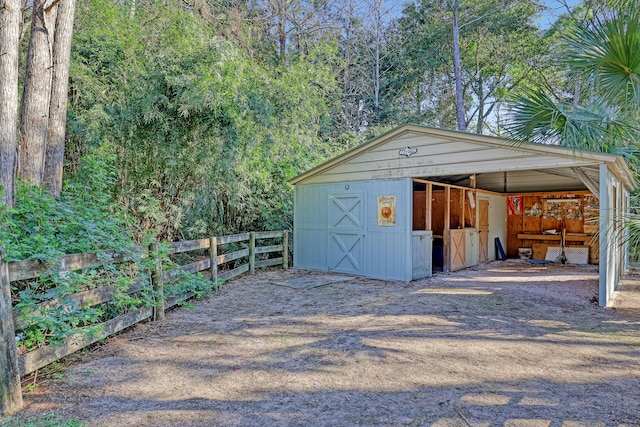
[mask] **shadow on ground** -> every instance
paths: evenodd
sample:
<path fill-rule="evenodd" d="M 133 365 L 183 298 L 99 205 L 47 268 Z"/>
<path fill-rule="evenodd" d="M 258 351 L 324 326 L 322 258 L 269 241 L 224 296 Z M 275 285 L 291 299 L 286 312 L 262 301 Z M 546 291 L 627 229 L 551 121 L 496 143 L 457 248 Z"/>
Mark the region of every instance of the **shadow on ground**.
<path fill-rule="evenodd" d="M 270 271 L 229 282 L 221 293 L 196 303 L 193 309 L 172 310 L 165 321 L 141 325 L 117 337 L 67 372 L 64 379 L 28 394 L 24 416 L 53 411 L 84 420 L 91 425 L 170 426 L 174 425 L 285 426 L 429 426 L 531 426 L 640 425 L 640 311 L 603 309 L 589 302 L 597 290 L 597 270 L 589 267 L 531 266 L 517 262 L 491 263 L 474 269 L 409 283 L 358 278 L 309 289 L 296 289 L 272 283 L 321 273 L 305 271 Z"/>

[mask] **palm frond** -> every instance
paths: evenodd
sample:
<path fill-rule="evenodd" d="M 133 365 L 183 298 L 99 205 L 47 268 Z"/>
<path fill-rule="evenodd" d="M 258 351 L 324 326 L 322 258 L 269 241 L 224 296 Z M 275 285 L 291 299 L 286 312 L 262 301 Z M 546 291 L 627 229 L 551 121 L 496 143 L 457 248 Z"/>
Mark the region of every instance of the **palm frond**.
<path fill-rule="evenodd" d="M 511 101 L 511 120 L 506 128 L 513 140 L 541 143 L 550 143 L 559 144 L 563 131 L 567 119 L 557 104 L 543 92 L 538 90 L 531 90 L 526 94 Z"/>
<path fill-rule="evenodd" d="M 588 107 L 577 106 L 566 102 L 554 100 L 543 91 L 535 90 L 513 100 L 511 110 L 511 121 L 507 128 L 511 138 L 517 141 L 526 141 L 538 143 L 555 144 L 577 149 L 604 152 L 610 152 L 619 147 L 639 146 L 638 140 L 639 131 L 626 120 L 619 118 L 622 113 L 619 109 L 610 107 L 605 101 L 595 98 Z"/>
<path fill-rule="evenodd" d="M 568 51 L 566 57 L 567 65 L 577 73 L 595 79 L 595 85 L 602 96 L 612 101 L 620 99 L 636 106 L 640 104 L 640 11 L 636 8 L 630 8 L 612 18 L 594 23 L 592 27 L 577 25 L 566 37 Z"/>

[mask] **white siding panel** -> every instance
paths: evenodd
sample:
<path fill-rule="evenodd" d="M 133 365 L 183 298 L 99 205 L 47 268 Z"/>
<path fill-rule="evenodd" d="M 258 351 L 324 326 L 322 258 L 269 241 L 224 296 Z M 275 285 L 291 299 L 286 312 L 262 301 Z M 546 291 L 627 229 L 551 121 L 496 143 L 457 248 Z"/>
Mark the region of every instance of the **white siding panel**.
<path fill-rule="evenodd" d="M 351 161 L 337 166 L 326 172 L 326 173 L 335 175 L 345 173 L 418 167 L 436 165 L 441 167 L 467 165 L 488 160 L 508 162 L 517 161 L 534 157 L 533 155 L 525 153 L 492 148 L 493 149 L 476 149 L 467 151 L 455 152 L 448 151 L 443 153 L 435 154 L 412 155 L 411 157 L 400 156 L 396 153 L 391 155 L 390 158 L 368 162 L 365 156 L 359 157 L 359 162 Z"/>
<path fill-rule="evenodd" d="M 497 258 L 495 243 L 495 238 L 499 238 L 506 253 L 507 250 L 506 244 L 507 228 L 507 200 L 506 196 L 482 194 L 477 197 L 481 200 L 483 199 L 489 201 L 489 226 L 488 249 L 488 257 L 490 261 L 496 260 Z"/>
<path fill-rule="evenodd" d="M 386 150 L 398 150 L 407 146 L 414 147 L 431 146 L 441 144 L 451 144 L 452 140 L 444 137 L 432 136 L 426 136 L 408 133 L 398 137 L 384 143 L 373 148 L 373 150 L 381 149 Z"/>
<path fill-rule="evenodd" d="M 451 163 L 425 164 L 413 164 L 410 160 L 403 165 L 397 166 L 390 164 L 371 164 L 368 169 L 353 165 L 345 164 L 310 178 L 306 183 L 321 183 L 355 181 L 374 179 L 386 179 L 420 177 L 439 176 L 478 173 L 487 173 L 503 171 L 509 171 L 578 166 L 591 164 L 586 161 L 582 162 L 574 159 L 563 159 L 546 156 L 514 157 L 501 159 L 483 160 L 470 160 L 460 163 L 455 161 L 456 156 L 452 154 Z"/>
<path fill-rule="evenodd" d="M 327 219 L 329 194 L 342 193 L 363 193 L 365 206 L 364 225 L 364 258 L 360 274 L 384 279 L 411 280 L 410 234 L 411 230 L 411 181 L 407 179 L 395 180 L 364 181 L 321 184 L 297 184 L 296 188 L 294 226 L 295 254 L 294 263 L 295 267 L 328 270 L 327 257 L 328 225 Z M 389 227 L 377 225 L 377 196 L 396 196 L 396 225 Z"/>
<path fill-rule="evenodd" d="M 605 163 L 600 168 L 600 241 L 599 266 L 600 272 L 599 295 L 599 304 L 604 307 L 608 304 L 614 292 L 618 287 L 622 272 L 621 268 L 624 263 L 623 258 L 629 255 L 621 253 L 624 246 L 622 230 L 618 229 L 621 225 L 621 211 L 625 195 L 622 183 L 611 172 Z"/>
<path fill-rule="evenodd" d="M 435 158 L 435 156 L 451 155 L 450 149 L 443 145 L 433 147 L 429 147 L 429 151 L 423 150 L 417 152 L 409 157 L 402 155 L 400 155 L 398 150 L 388 151 L 377 151 L 365 153 L 363 155 L 344 163 L 345 165 L 376 164 L 382 162 L 397 161 L 401 163 L 401 165 L 406 165 L 406 160 L 410 159 L 419 164 L 426 162 L 429 164 L 434 162 L 427 161 Z M 481 147 L 474 147 L 474 148 L 464 152 L 464 155 L 468 155 L 471 159 L 477 153 L 485 152 L 491 150 L 491 148 Z"/>
<path fill-rule="evenodd" d="M 622 237 L 624 244 L 622 251 L 624 255 L 623 262 L 623 271 L 625 274 L 628 270 L 630 265 L 630 244 L 629 239 L 630 231 L 626 226 Z M 624 224 L 631 220 L 628 215 L 630 211 L 631 205 L 630 195 L 629 191 L 625 189 L 623 197 L 623 204 L 622 211 L 624 214 Z"/>
<path fill-rule="evenodd" d="M 466 267 L 476 266 L 479 262 L 479 236 L 477 228 L 465 228 L 465 240 L 466 248 L 465 255 Z"/>
<path fill-rule="evenodd" d="M 321 215 L 321 212 L 327 212 L 327 200 L 323 195 L 324 193 L 319 186 L 309 185 L 301 185 L 295 187 L 294 236 L 294 266 L 299 267 L 318 269 L 326 269 L 327 263 L 327 259 L 326 242 L 324 245 L 309 247 L 312 243 L 326 238 L 328 228 L 326 215 Z"/>
<path fill-rule="evenodd" d="M 429 135 L 424 132 L 409 131 L 377 144 L 372 144 L 368 148 L 329 167 L 319 174 L 305 179 L 304 183 L 320 183 L 413 177 L 439 176 L 490 172 L 588 166 L 597 164 L 599 161 L 586 154 L 581 157 L 560 154 L 552 147 L 536 150 L 524 149 L 530 145 L 520 146 L 484 141 L 480 136 L 477 140 L 456 138 L 451 135 Z M 417 152 L 409 157 L 400 155 L 399 150 L 406 147 L 416 148 Z"/>
<path fill-rule="evenodd" d="M 412 231 L 412 246 L 411 250 L 412 254 L 412 279 L 415 280 L 432 276 L 432 247 L 433 235 L 432 231 Z"/>
<path fill-rule="evenodd" d="M 595 180 L 599 177 L 597 166 L 602 163 L 610 164 L 615 176 L 620 176 L 628 187 L 635 187 L 634 181 L 622 158 L 605 154 L 580 151 L 554 146 L 527 143 L 513 144 L 504 139 L 412 125 L 404 125 L 347 152 L 295 178 L 290 182 L 299 183 L 337 182 L 408 177 L 421 177 L 438 175 L 484 173 L 511 170 L 578 167 L 588 167 L 596 171 Z M 413 158 L 428 157 L 450 153 L 462 163 L 465 156 L 471 156 L 466 167 L 456 167 L 448 161 L 443 169 L 433 170 L 429 164 L 412 165 L 407 163 L 402 166 L 390 164 L 383 167 L 375 165 L 365 171 L 352 168 L 340 169 L 340 165 L 350 165 L 388 162 L 400 157 L 398 150 L 405 147 L 418 148 Z M 474 153 L 495 150 L 504 152 L 493 158 L 502 160 L 496 164 L 471 164 L 479 158 Z M 523 153 L 519 161 L 513 161 L 514 152 Z M 411 171 L 385 169 L 389 168 L 412 169 Z M 548 158 L 538 163 L 534 160 Z"/>
<path fill-rule="evenodd" d="M 467 143 L 459 143 L 454 145 L 450 142 L 439 143 L 439 144 L 424 146 L 411 146 L 419 150 L 409 158 L 416 158 L 427 157 L 435 155 L 449 154 L 457 150 L 458 153 L 483 151 L 495 149 L 494 147 L 488 147 L 480 145 Z M 406 144 L 399 147 L 391 147 L 388 145 L 384 145 L 362 154 L 346 162 L 350 164 L 363 163 L 369 163 L 379 161 L 398 159 L 406 159 L 406 156 L 400 155 L 399 152 L 400 149 L 406 148 Z"/>

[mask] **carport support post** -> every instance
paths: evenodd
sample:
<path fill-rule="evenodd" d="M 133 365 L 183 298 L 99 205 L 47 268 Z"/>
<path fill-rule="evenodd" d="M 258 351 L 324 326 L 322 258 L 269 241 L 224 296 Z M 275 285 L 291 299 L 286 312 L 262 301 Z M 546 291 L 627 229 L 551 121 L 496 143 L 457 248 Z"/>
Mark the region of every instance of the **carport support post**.
<path fill-rule="evenodd" d="M 154 320 L 164 320 L 165 311 L 164 302 L 163 276 L 162 271 L 162 264 L 160 256 L 158 253 L 158 244 L 150 244 L 150 256 L 154 257 L 154 262 L 155 264 L 151 279 L 153 288 L 155 292 L 155 302 L 153 312 L 153 316 Z"/>
<path fill-rule="evenodd" d="M 433 196 L 433 185 L 430 183 L 426 183 L 426 205 L 425 230 L 432 231 L 432 214 L 433 204 L 432 200 Z"/>
<path fill-rule="evenodd" d="M 0 247 L 0 351 L 0 414 L 5 415 L 13 414 L 22 408 L 23 404 L 15 336 L 15 328 L 13 319 L 9 272 L 8 265 L 4 260 L 4 253 Z"/>
<path fill-rule="evenodd" d="M 445 188 L 445 195 L 444 218 L 443 243 L 443 268 L 444 272 L 450 272 L 450 247 L 451 245 L 450 240 L 451 238 L 450 233 L 451 199 L 451 187 L 447 185 Z"/>
<path fill-rule="evenodd" d="M 249 274 L 254 276 L 255 272 L 255 232 L 250 232 L 249 243 Z"/>
<path fill-rule="evenodd" d="M 283 234 L 283 269 L 288 269 L 288 231 L 284 229 Z"/>
<path fill-rule="evenodd" d="M 611 214 L 610 203 L 608 168 L 606 164 L 601 164 L 599 172 L 599 183 L 600 187 L 599 196 L 599 286 L 599 306 L 603 307 L 606 306 L 609 292 L 610 278 L 609 264 L 610 248 L 609 240 L 611 232 L 612 224 L 610 218 Z"/>

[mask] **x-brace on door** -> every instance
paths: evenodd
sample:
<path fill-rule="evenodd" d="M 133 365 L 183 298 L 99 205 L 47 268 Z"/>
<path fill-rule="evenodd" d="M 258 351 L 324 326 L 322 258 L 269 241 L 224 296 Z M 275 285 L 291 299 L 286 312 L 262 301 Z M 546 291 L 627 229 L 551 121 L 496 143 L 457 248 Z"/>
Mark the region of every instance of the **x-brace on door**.
<path fill-rule="evenodd" d="M 328 270 L 357 274 L 363 273 L 364 243 L 364 195 L 360 193 L 351 193 L 347 194 L 329 194 L 329 208 L 328 216 L 329 220 L 328 241 Z"/>

